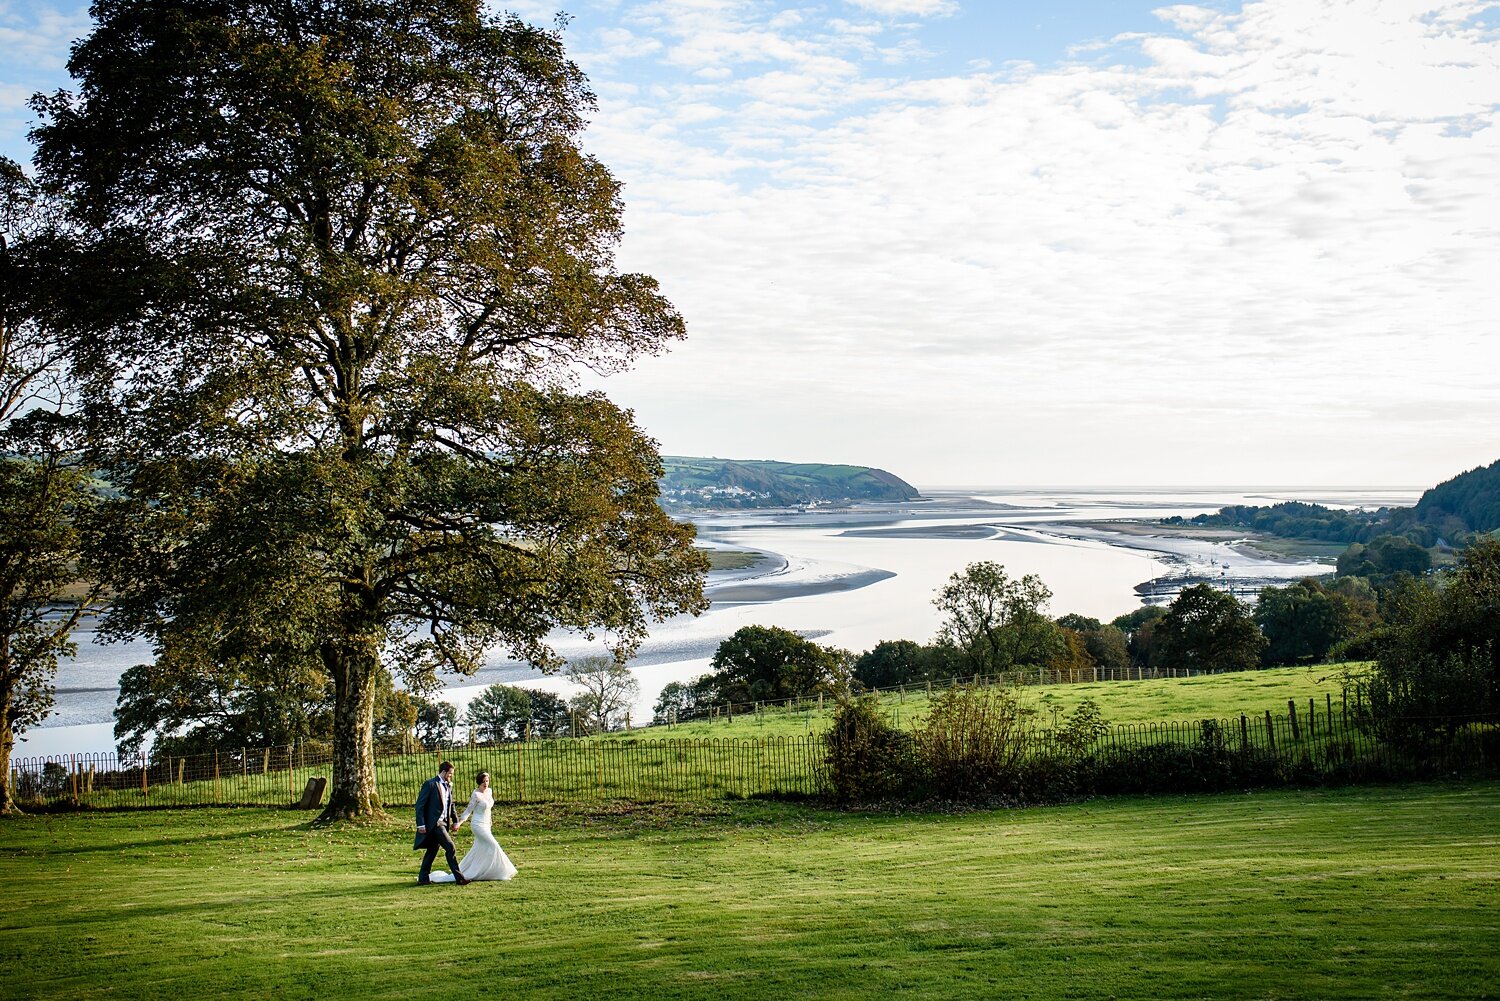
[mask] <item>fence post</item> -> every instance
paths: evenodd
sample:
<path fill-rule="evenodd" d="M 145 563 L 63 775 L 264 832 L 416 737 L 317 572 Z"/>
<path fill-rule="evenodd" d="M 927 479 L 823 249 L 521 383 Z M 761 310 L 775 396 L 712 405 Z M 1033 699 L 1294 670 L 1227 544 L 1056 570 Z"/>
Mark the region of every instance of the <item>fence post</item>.
<path fill-rule="evenodd" d="M 1242 744 L 1242 750 L 1248 752 L 1249 747 L 1248 732 L 1248 719 L 1243 713 L 1240 718 L 1240 728 Z"/>
<path fill-rule="evenodd" d="M 1265 710 L 1265 721 L 1269 748 L 1273 751 L 1275 750 L 1275 743 L 1274 726 L 1270 710 Z"/>
<path fill-rule="evenodd" d="M 1289 720 L 1292 732 L 1292 738 L 1294 742 L 1300 742 L 1301 738 L 1300 734 L 1300 730 L 1297 717 L 1295 701 L 1288 699 Z"/>
<path fill-rule="evenodd" d="M 147 762 L 144 753 L 141 758 L 141 789 L 144 801 L 149 802 L 148 782 L 147 773 Z"/>
<path fill-rule="evenodd" d="M 70 776 L 72 792 L 72 798 L 77 802 L 78 796 L 78 775 L 77 754 L 72 754 L 71 759 Z"/>
<path fill-rule="evenodd" d="M 218 748 L 214 749 L 214 801 L 217 805 L 221 800 L 220 764 Z"/>
<path fill-rule="evenodd" d="M 1309 702 L 1308 722 L 1309 740 L 1316 740 L 1315 705 L 1314 699 L 1310 697 Z"/>
<path fill-rule="evenodd" d="M 294 787 L 293 766 L 294 745 L 288 744 L 288 762 L 287 777 L 288 801 L 294 803 L 296 802 Z"/>
<path fill-rule="evenodd" d="M 525 782 L 524 755 L 525 739 L 529 739 L 530 731 L 530 726 L 528 721 L 524 740 L 517 745 L 518 796 L 520 802 L 525 803 Z"/>

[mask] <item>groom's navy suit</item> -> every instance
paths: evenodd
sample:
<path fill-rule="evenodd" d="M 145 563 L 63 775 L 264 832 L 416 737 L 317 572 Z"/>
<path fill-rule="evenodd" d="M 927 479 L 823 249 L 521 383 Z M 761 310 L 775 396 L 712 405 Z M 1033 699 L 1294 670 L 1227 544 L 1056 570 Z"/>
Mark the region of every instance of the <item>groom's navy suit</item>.
<path fill-rule="evenodd" d="M 451 786 L 443 781 L 440 776 L 434 776 L 423 784 L 417 798 L 415 810 L 417 827 L 426 829 L 415 834 L 414 850 L 426 850 L 419 872 L 419 883 L 429 882 L 432 865 L 439 850 L 443 850 L 450 870 L 456 878 L 461 878 L 455 847 L 449 832 L 457 817 Z"/>

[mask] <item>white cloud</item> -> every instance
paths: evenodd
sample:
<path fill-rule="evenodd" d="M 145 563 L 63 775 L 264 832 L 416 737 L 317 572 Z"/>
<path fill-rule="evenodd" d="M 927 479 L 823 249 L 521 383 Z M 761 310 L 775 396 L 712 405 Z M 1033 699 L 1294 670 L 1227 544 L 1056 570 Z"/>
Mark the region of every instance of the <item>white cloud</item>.
<path fill-rule="evenodd" d="M 956 13 L 960 5 L 954 0 L 848 0 L 850 5 L 885 16 L 905 16 L 922 17 L 945 16 Z"/>
<path fill-rule="evenodd" d="M 1175 30 L 1136 40 L 1145 64 L 1026 66 L 930 80 L 888 79 L 807 31 L 777 47 L 714 42 L 713 51 L 783 63 L 693 97 L 724 109 L 709 135 L 674 132 L 660 140 L 600 123 L 592 139 L 628 181 L 626 263 L 657 275 L 692 324 L 684 347 L 609 385 L 673 451 L 881 461 L 918 480 L 1378 480 L 1394 454 L 1415 482 L 1500 456 L 1500 348 L 1492 340 L 1500 293 L 1492 274 L 1500 254 L 1500 40 L 1471 26 L 1475 4 L 1266 0 L 1235 14 L 1183 6 L 1166 12 Z"/>

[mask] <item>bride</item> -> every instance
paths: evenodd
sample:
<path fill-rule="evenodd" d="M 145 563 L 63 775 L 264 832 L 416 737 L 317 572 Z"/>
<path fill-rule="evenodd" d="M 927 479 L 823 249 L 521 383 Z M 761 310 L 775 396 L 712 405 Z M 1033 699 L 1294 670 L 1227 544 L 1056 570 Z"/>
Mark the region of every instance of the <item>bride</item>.
<path fill-rule="evenodd" d="M 465 809 L 454 826 L 455 832 L 472 815 L 474 839 L 473 845 L 460 863 L 460 870 L 468 880 L 508 880 L 517 874 L 517 870 L 496 840 L 492 832 L 492 811 L 494 799 L 489 789 L 489 772 L 480 771 L 476 777 L 476 786 Z M 450 873 L 434 873 L 431 878 L 434 882 L 454 880 Z"/>

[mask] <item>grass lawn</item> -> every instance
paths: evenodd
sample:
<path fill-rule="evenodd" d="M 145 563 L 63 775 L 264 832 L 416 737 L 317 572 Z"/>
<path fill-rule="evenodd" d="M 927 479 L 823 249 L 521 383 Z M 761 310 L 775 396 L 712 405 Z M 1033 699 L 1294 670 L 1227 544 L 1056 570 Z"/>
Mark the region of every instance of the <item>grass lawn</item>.
<path fill-rule="evenodd" d="M 1338 707 L 1342 691 L 1340 675 L 1348 667 L 1360 668 L 1364 665 L 1326 664 L 1192 677 L 1026 686 L 1019 690 L 1024 703 L 1039 710 L 1041 724 L 1048 725 L 1086 699 L 1094 699 L 1108 721 L 1114 724 L 1187 721 L 1271 713 L 1284 716 L 1288 700 L 1296 700 L 1300 712 L 1311 697 L 1322 713 L 1329 695 Z M 636 739 L 658 736 L 679 738 L 785 736 L 824 731 L 830 722 L 830 712 L 819 713 L 815 704 L 798 710 L 772 708 L 760 713 L 744 713 L 731 720 L 704 721 L 604 735 L 597 739 Z M 910 725 L 926 714 L 926 692 L 914 689 L 903 698 L 887 693 L 881 701 L 902 726 Z"/>
<path fill-rule="evenodd" d="M 262 810 L 198 810 L 47 815 L 0 821 L 0 871 L 5 903 L 0 929 L 0 993 L 7 997 L 112 998 L 888 998 L 1482 998 L 1500 985 L 1500 781 L 1148 799 L 1121 798 L 1061 807 L 945 814 L 859 814 L 777 803 L 738 803 L 687 811 L 634 807 L 611 812 L 502 810 L 496 830 L 522 873 L 513 883 L 417 888 L 407 823 L 309 830 L 304 815 Z"/>

